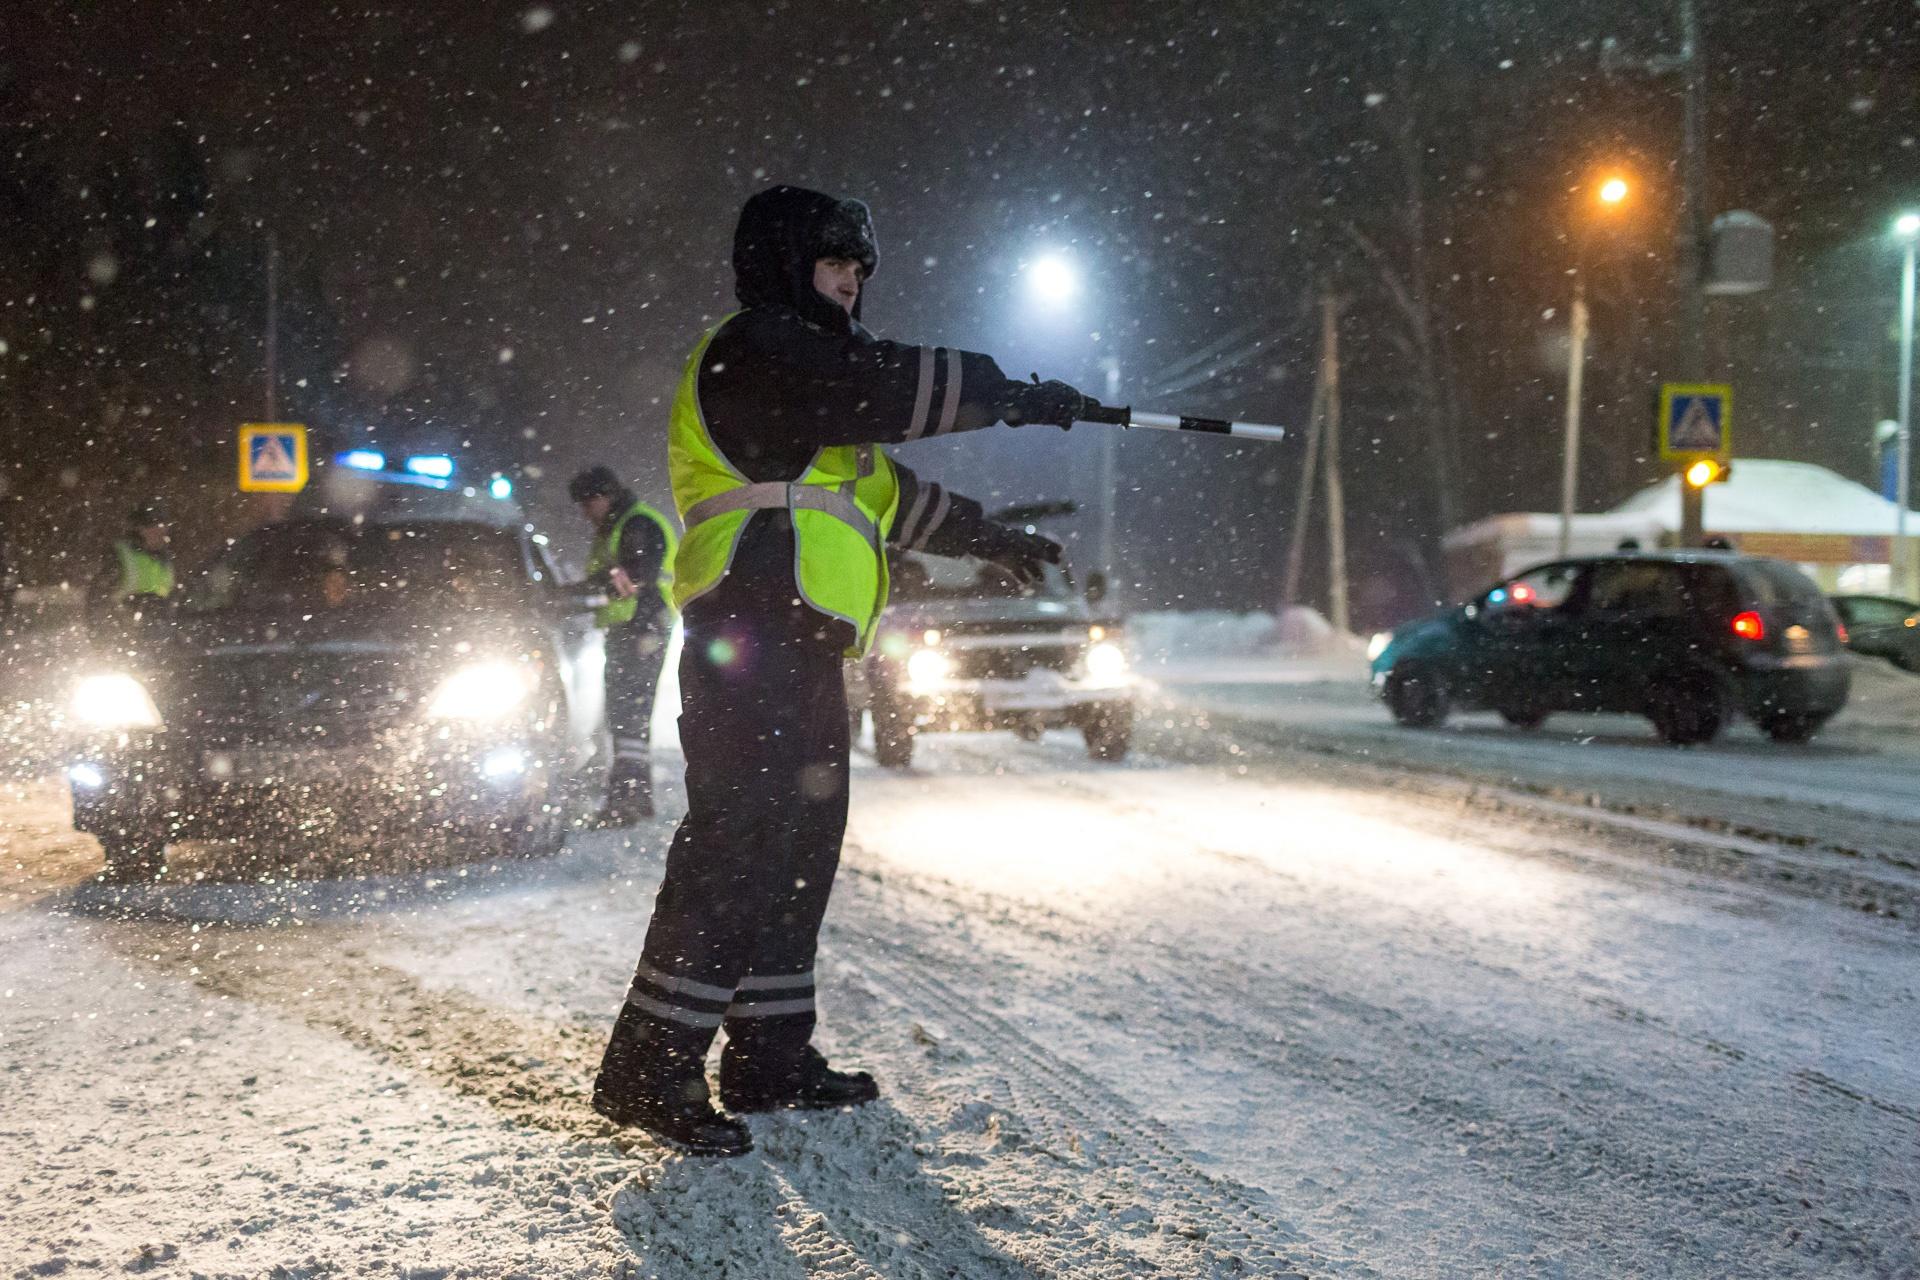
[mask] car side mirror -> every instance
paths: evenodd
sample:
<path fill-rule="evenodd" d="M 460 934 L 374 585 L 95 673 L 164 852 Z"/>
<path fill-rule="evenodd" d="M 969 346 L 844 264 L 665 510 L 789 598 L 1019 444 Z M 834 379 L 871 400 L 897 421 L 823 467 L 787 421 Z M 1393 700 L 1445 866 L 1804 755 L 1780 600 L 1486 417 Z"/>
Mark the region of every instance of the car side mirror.
<path fill-rule="evenodd" d="M 1108 593 L 1108 578 L 1102 570 L 1092 570 L 1087 574 L 1084 591 L 1084 597 L 1089 604 L 1097 604 L 1104 600 Z"/>

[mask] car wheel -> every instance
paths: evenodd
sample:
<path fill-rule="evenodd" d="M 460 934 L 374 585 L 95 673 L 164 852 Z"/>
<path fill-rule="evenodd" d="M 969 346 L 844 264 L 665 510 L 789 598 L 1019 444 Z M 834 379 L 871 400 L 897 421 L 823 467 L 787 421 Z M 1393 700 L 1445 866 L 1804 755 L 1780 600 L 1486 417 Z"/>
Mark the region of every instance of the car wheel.
<path fill-rule="evenodd" d="M 1499 715 L 1508 725 L 1525 730 L 1537 730 L 1548 720 L 1549 712 L 1543 709 L 1529 706 L 1508 706 L 1499 709 Z"/>
<path fill-rule="evenodd" d="M 1132 704 L 1122 704 L 1096 710 L 1082 727 L 1083 738 L 1090 756 L 1101 761 L 1116 762 L 1124 759 L 1130 751 L 1134 716 Z"/>
<path fill-rule="evenodd" d="M 883 704 L 876 704 L 873 713 L 874 754 L 877 762 L 885 768 L 906 769 L 911 763 L 914 747 L 913 727 L 908 717 Z"/>
<path fill-rule="evenodd" d="M 1655 685 L 1647 714 L 1661 738 L 1672 745 L 1695 745 L 1709 742 L 1718 736 L 1723 724 L 1724 713 L 1718 688 L 1709 676 L 1700 674 L 1669 677 Z"/>
<path fill-rule="evenodd" d="M 1437 671 L 1421 666 L 1394 668 L 1386 679 L 1385 700 L 1395 721 L 1403 726 L 1417 728 L 1436 727 L 1444 721 L 1450 710 L 1450 697 L 1444 680 Z"/>
<path fill-rule="evenodd" d="M 1768 719 L 1761 727 L 1774 742 L 1785 744 L 1803 744 L 1815 737 L 1824 725 L 1827 716 L 1779 714 Z"/>
<path fill-rule="evenodd" d="M 96 833 L 104 854 L 104 881 L 116 884 L 148 883 L 157 880 L 164 868 L 165 837 L 152 828 L 142 825 L 129 824 L 121 829 Z"/>

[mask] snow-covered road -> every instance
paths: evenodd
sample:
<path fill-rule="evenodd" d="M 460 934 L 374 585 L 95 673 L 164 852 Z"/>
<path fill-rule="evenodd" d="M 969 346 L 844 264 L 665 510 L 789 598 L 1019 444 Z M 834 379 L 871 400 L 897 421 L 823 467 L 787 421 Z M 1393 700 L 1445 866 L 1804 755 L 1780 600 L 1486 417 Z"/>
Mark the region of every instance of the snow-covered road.
<path fill-rule="evenodd" d="M 0 1165 L 21 1172 L 0 1195 L 0 1273 L 762 1277 L 1456 1275 L 1920 1275 L 1920 933 L 1911 917 L 1860 910 L 1861 875 L 1912 895 L 1914 872 L 1897 864 L 1610 810 L 1589 813 L 1539 789 L 1490 788 L 1266 734 L 1224 735 L 1165 709 L 1128 765 L 1094 766 L 1071 738 L 930 738 L 908 776 L 857 768 L 853 825 L 822 964 L 828 1048 L 882 1076 L 884 1102 L 855 1114 L 756 1120 L 757 1154 L 737 1163 L 684 1161 L 604 1130 L 584 1108 L 585 1085 L 644 928 L 667 822 L 629 846 L 592 835 L 551 861 L 349 884 L 179 887 L 116 901 L 76 882 L 86 847 L 58 834 L 45 788 L 0 804 L 0 1078 L 7 1082 Z"/>

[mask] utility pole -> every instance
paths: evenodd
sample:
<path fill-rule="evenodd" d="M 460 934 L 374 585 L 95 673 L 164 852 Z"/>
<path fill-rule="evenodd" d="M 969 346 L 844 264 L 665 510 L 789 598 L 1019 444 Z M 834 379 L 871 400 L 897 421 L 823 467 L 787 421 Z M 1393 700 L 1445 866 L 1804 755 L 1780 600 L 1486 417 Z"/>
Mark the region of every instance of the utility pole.
<path fill-rule="evenodd" d="M 1584 275 L 1577 263 L 1570 319 L 1569 363 L 1566 394 L 1562 484 L 1557 556 L 1563 560 L 1571 554 L 1572 517 L 1575 509 L 1580 439 L 1585 355 L 1589 324 Z"/>
<path fill-rule="evenodd" d="M 1330 288 L 1322 296 L 1322 350 L 1324 398 L 1323 410 L 1329 549 L 1329 619 L 1338 634 L 1349 632 L 1347 567 L 1344 520 L 1344 497 L 1340 473 L 1339 444 L 1340 417 L 1338 331 L 1339 300 Z"/>
<path fill-rule="evenodd" d="M 1896 499 L 1899 507 L 1891 579 L 1893 589 L 1910 594 L 1913 589 L 1912 547 L 1909 528 L 1909 505 L 1911 500 L 1913 380 L 1916 298 L 1916 241 L 1920 239 L 1920 225 L 1910 227 L 1905 237 L 1901 290 L 1900 359 L 1897 408 L 1898 436 Z M 1901 225 L 1920 220 L 1902 218 Z"/>
<path fill-rule="evenodd" d="M 1696 0 L 1679 0 L 1683 44 L 1678 60 L 1684 86 L 1683 174 L 1681 222 L 1681 266 L 1683 301 L 1682 345 L 1685 380 L 1702 383 L 1707 377 L 1705 266 L 1707 230 L 1704 184 L 1704 74 Z M 1704 541 L 1703 517 L 1704 487 L 1689 486 L 1683 477 L 1679 485 L 1682 506 L 1680 545 L 1694 548 Z"/>
<path fill-rule="evenodd" d="M 1319 453 L 1325 396 L 1324 361 L 1315 381 L 1302 463 L 1297 488 L 1280 601 L 1281 615 L 1297 603 L 1300 579 L 1303 571 L 1305 546 Z"/>
<path fill-rule="evenodd" d="M 1098 483 L 1100 492 L 1100 509 L 1098 531 L 1098 561 L 1101 569 L 1107 575 L 1110 593 L 1119 583 L 1115 567 L 1115 531 L 1117 502 L 1117 454 L 1120 432 L 1108 430 L 1099 433 Z M 1116 406 L 1120 401 L 1122 383 L 1120 362 L 1117 355 L 1108 355 L 1101 363 L 1105 378 L 1105 403 Z"/>
<path fill-rule="evenodd" d="M 1679 269 L 1682 311 L 1679 381 L 1704 383 L 1707 373 L 1706 324 L 1706 248 L 1709 234 L 1705 194 L 1705 61 L 1702 47 L 1697 0 L 1677 0 L 1682 45 L 1678 54 L 1639 59 L 1624 57 L 1610 38 L 1602 46 L 1602 65 L 1606 70 L 1631 69 L 1654 75 L 1681 75 L 1683 100 L 1683 132 L 1679 218 Z M 1680 478 L 1681 523 L 1680 540 L 1682 546 L 1698 546 L 1703 540 L 1703 491 Z"/>
<path fill-rule="evenodd" d="M 265 365 L 265 411 L 263 422 L 277 422 L 276 409 L 278 327 L 278 285 L 279 255 L 276 232 L 269 231 L 267 235 Z"/>

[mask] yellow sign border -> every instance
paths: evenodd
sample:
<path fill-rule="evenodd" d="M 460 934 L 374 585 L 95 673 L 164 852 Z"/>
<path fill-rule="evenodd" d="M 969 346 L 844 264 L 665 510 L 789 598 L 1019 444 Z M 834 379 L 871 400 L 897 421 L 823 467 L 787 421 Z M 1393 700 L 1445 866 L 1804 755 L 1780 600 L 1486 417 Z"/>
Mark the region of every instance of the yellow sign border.
<path fill-rule="evenodd" d="M 1658 452 L 1662 461 L 1690 462 L 1702 459 L 1712 459 L 1723 462 L 1730 461 L 1732 452 L 1733 387 L 1727 384 L 1662 383 L 1660 392 L 1656 425 Z M 1678 397 L 1716 395 L 1722 402 L 1720 431 L 1723 448 L 1717 451 L 1688 450 L 1676 451 L 1671 447 L 1670 434 L 1673 403 Z"/>
<path fill-rule="evenodd" d="M 302 491 L 309 481 L 309 454 L 306 428 L 304 424 L 288 423 L 249 423 L 241 425 L 238 444 L 238 470 L 239 488 L 244 492 L 269 492 L 292 493 Z M 257 437 L 270 434 L 277 435 L 291 434 L 294 438 L 296 479 L 291 481 L 257 481 L 250 476 L 251 442 Z"/>

